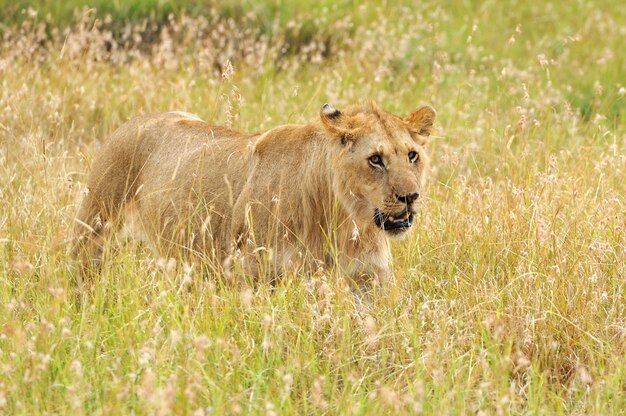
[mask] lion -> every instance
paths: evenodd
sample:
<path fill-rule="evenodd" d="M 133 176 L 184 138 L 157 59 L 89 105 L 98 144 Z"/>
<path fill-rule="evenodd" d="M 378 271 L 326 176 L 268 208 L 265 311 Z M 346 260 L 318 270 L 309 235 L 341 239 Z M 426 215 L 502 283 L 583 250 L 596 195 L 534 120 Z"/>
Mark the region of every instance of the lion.
<path fill-rule="evenodd" d="M 392 263 L 389 239 L 405 236 L 412 229 L 429 162 L 425 147 L 437 113 L 431 106 L 422 106 L 403 119 L 385 111 L 371 101 L 341 111 L 328 104 L 323 105 L 318 118 L 306 124 L 281 125 L 263 133 L 247 133 L 209 124 L 196 115 L 178 111 L 145 115 L 130 120 L 117 129 L 105 143 L 94 161 L 88 178 L 86 193 L 76 217 L 76 251 L 84 272 L 100 269 L 105 240 L 117 231 L 145 238 L 156 253 L 166 258 L 182 256 L 188 261 L 227 273 L 237 270 L 256 279 L 266 276 L 273 279 L 286 273 L 305 273 L 323 267 L 338 268 L 357 288 L 364 284 L 384 284 L 391 277 Z"/>

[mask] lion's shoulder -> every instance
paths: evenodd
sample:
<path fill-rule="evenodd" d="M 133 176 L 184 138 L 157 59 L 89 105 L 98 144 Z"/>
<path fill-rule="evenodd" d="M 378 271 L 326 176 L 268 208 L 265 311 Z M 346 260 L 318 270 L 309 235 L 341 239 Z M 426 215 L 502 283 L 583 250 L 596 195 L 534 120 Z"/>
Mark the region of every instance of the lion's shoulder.
<path fill-rule="evenodd" d="M 256 155 L 275 154 L 287 154 L 293 152 L 297 152 L 301 153 L 307 149 L 306 144 L 312 141 L 316 136 L 316 132 L 311 125 L 288 124 L 277 127 L 266 132 L 259 136 L 254 145 L 254 152 Z"/>

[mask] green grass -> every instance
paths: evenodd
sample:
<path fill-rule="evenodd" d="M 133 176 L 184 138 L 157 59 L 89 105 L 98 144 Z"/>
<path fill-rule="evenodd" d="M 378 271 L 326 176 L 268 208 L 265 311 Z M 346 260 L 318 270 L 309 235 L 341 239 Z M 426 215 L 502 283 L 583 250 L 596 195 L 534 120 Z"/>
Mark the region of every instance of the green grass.
<path fill-rule="evenodd" d="M 17 3 L 0 0 L 3 39 L 0 48 L 0 369 L 0 414 L 172 414 L 344 414 L 483 413 L 488 414 L 621 414 L 625 407 L 626 275 L 626 112 L 625 9 L 612 2 L 541 3 L 453 2 L 335 2 L 233 2 L 229 6 L 198 2 L 100 2 L 96 12 L 81 19 L 82 2 L 37 2 L 37 17 L 22 14 Z M 267 286 L 246 287 L 168 267 L 137 243 L 123 245 L 106 265 L 94 291 L 78 304 L 72 284 L 71 229 L 90 163 L 108 134 L 130 117 L 147 112 L 176 109 L 194 112 L 206 119 L 257 132 L 287 122 L 305 122 L 315 117 L 324 101 L 339 108 L 370 98 L 399 115 L 427 102 L 438 110 L 438 123 L 429 150 L 434 163 L 425 202 L 412 237 L 393 244 L 396 280 L 371 304 L 357 305 L 338 274 L 287 277 L 272 291 Z M 230 80 L 220 74 L 229 59 L 236 70 Z M 123 34 L 127 23 L 141 38 Z M 144 17 L 156 26 L 141 27 Z"/>

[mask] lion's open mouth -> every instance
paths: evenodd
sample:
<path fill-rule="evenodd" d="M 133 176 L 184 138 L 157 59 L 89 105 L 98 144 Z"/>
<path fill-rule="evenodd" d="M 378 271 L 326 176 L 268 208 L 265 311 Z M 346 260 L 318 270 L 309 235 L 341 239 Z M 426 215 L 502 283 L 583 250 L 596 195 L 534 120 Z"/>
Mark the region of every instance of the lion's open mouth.
<path fill-rule="evenodd" d="M 377 226 L 386 231 L 400 230 L 407 229 L 411 227 L 414 219 L 414 214 L 410 212 L 406 211 L 400 214 L 394 215 L 385 214 L 381 211 L 377 209 L 374 215 L 374 221 Z"/>

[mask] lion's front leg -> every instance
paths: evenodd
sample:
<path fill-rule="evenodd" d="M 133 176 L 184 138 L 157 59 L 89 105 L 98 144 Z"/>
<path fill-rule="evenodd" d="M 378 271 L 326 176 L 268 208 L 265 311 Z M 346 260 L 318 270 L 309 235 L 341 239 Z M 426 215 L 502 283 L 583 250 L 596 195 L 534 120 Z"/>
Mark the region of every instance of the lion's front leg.
<path fill-rule="evenodd" d="M 348 275 L 349 282 L 353 292 L 360 296 L 370 293 L 376 290 L 385 288 L 391 277 L 391 273 L 390 268 L 381 268 L 379 269 L 369 268 L 369 270 L 363 270 L 363 269 L 351 271 Z"/>
<path fill-rule="evenodd" d="M 365 294 L 377 289 L 387 287 L 389 282 L 392 277 L 391 253 L 387 246 L 374 251 L 367 252 L 358 257 L 350 258 L 346 256 L 341 260 L 342 268 L 346 273 L 353 291 L 358 294 Z"/>

